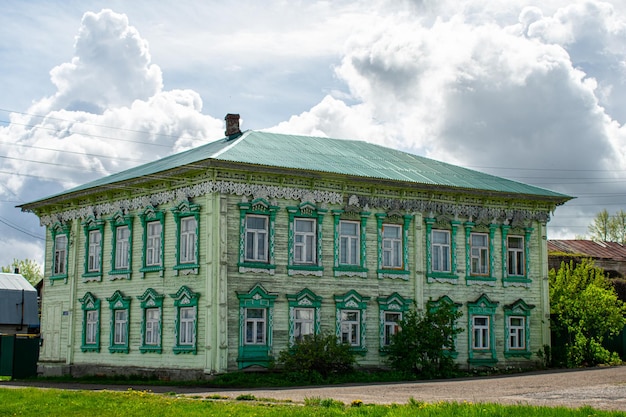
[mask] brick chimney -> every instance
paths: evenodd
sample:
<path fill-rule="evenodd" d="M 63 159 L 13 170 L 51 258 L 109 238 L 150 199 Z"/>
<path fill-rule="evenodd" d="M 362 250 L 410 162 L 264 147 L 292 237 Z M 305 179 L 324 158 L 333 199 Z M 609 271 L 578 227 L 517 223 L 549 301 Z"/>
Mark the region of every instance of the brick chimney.
<path fill-rule="evenodd" d="M 227 114 L 225 117 L 225 125 L 226 127 L 225 134 L 229 139 L 233 139 L 241 135 L 241 131 L 239 125 L 240 114 Z"/>

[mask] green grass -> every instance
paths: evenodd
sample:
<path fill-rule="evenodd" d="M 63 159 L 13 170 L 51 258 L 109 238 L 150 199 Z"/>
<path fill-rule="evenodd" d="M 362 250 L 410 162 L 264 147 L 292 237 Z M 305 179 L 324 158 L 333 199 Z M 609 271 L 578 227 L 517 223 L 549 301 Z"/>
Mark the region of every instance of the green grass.
<path fill-rule="evenodd" d="M 281 402 L 271 402 L 250 398 L 245 401 L 225 400 L 221 398 L 195 396 L 192 398 L 175 395 L 161 395 L 143 391 L 129 390 L 125 392 L 97 391 L 67 391 L 51 389 L 23 388 L 12 389 L 0 388 L 0 416 L 62 416 L 66 417 L 92 415 L 100 417 L 117 416 L 131 417 L 136 416 L 149 416 L 154 417 L 180 415 L 188 417 L 214 415 L 225 416 L 253 416 L 257 417 L 272 416 L 338 416 L 397 417 L 501 417 L 531 417 L 535 416 L 548 417 L 625 417 L 626 413 L 601 411 L 586 407 L 575 409 L 524 406 L 504 406 L 493 404 L 449 403 L 428 403 L 412 400 L 408 404 L 387 406 L 366 404 L 356 400 L 349 404 L 344 404 L 336 400 L 314 398 L 306 400 L 304 404 L 292 404 Z"/>

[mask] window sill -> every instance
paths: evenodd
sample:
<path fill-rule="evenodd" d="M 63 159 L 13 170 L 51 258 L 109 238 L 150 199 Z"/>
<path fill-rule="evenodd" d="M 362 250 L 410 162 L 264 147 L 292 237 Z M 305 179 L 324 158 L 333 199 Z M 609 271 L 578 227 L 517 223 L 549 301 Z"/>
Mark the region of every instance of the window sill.
<path fill-rule="evenodd" d="M 144 267 L 140 268 L 139 272 L 142 273 L 142 278 L 144 278 L 146 273 L 159 272 L 159 276 L 162 277 L 164 276 L 164 272 L 165 268 L 162 266 L 146 266 L 148 267 Z"/>
<path fill-rule="evenodd" d="M 516 351 L 514 350 L 509 350 L 504 353 L 505 358 L 508 358 L 523 357 L 527 359 L 530 359 L 532 355 L 532 352 L 525 350 Z"/>
<path fill-rule="evenodd" d="M 195 355 L 197 352 L 197 350 L 195 346 L 177 346 L 173 348 L 174 355 L 175 354 L 191 354 Z"/>
<path fill-rule="evenodd" d="M 161 354 L 162 352 L 162 347 L 146 346 L 141 346 L 138 350 L 142 353 L 157 353 Z"/>
<path fill-rule="evenodd" d="M 528 288 L 531 286 L 532 280 L 524 276 L 514 277 L 509 277 L 511 276 L 504 278 L 503 279 L 503 286 L 506 287 L 523 287 Z"/>
<path fill-rule="evenodd" d="M 355 346 L 350 348 L 350 351 L 356 354 L 360 355 L 365 356 L 367 352 L 368 351 L 366 347 L 359 346 Z"/>
<path fill-rule="evenodd" d="M 126 279 L 130 280 L 131 278 L 131 270 L 113 270 L 108 273 L 108 274 L 111 280 L 122 279 Z"/>
<path fill-rule="evenodd" d="M 443 283 L 458 284 L 459 279 L 457 275 L 450 273 L 443 273 L 433 272 L 427 276 L 428 283 L 433 283 L 438 282 Z"/>
<path fill-rule="evenodd" d="M 102 272 L 98 271 L 99 272 L 89 272 L 82 275 L 83 281 L 87 282 L 90 281 L 101 281 L 102 279 Z"/>
<path fill-rule="evenodd" d="M 288 275 L 306 275 L 323 276 L 323 266 L 314 265 L 311 264 L 307 265 L 288 265 Z"/>
<path fill-rule="evenodd" d="M 60 274 L 58 275 L 53 275 L 49 277 L 50 281 L 52 281 L 65 280 L 67 283 L 68 275 L 69 274 Z"/>
<path fill-rule="evenodd" d="M 244 262 L 242 263 L 238 263 L 239 271 L 241 273 L 250 273 L 248 272 L 257 273 L 267 273 L 273 276 L 275 271 L 276 266 L 273 264 L 258 262 Z"/>
<path fill-rule="evenodd" d="M 352 277 L 354 276 L 363 278 L 367 278 L 368 269 L 360 266 L 350 265 L 341 265 L 333 268 L 335 277 L 345 276 Z"/>
<path fill-rule="evenodd" d="M 113 347 L 109 347 L 109 352 L 112 353 L 129 353 L 129 347 L 127 346 L 111 346 Z"/>
<path fill-rule="evenodd" d="M 468 358 L 468 363 L 472 365 L 483 366 L 492 366 L 494 365 L 499 361 L 495 358 L 470 358 L 469 360 Z"/>
<path fill-rule="evenodd" d="M 479 285 L 496 286 L 497 279 L 495 277 L 485 276 L 477 276 L 471 275 L 466 277 L 466 283 L 468 286 L 471 285 Z"/>
<path fill-rule="evenodd" d="M 379 269 L 377 270 L 378 278 L 381 279 L 386 278 L 390 278 L 394 279 L 399 278 L 404 280 L 408 280 L 410 272 L 408 270 L 398 269 Z"/>
<path fill-rule="evenodd" d="M 190 274 L 196 275 L 198 274 L 199 266 L 201 265 L 197 264 L 181 264 L 173 266 L 173 270 L 177 273 L 175 274 L 178 275 L 181 273 L 185 275 L 192 275 Z"/>
<path fill-rule="evenodd" d="M 100 348 L 99 346 L 91 345 L 85 345 L 81 346 L 81 351 L 84 352 L 94 352 L 98 353 L 100 352 Z"/>

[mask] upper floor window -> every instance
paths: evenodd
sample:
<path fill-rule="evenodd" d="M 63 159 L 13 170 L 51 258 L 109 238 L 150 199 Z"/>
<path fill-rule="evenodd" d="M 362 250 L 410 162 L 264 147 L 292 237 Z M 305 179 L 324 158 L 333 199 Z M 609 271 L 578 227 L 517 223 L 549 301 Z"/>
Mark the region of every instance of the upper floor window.
<path fill-rule="evenodd" d="M 175 220 L 177 229 L 176 234 L 176 262 L 174 269 L 177 273 L 182 272 L 187 274 L 191 273 L 198 274 L 199 265 L 200 223 L 199 225 L 200 215 L 199 216 L 200 206 L 184 201 L 172 210 Z"/>
<path fill-rule="evenodd" d="M 341 220 L 339 223 L 339 261 L 340 265 L 360 265 L 360 222 L 353 221 Z"/>
<path fill-rule="evenodd" d="M 389 268 L 393 269 L 402 267 L 402 229 L 400 225 L 383 224 L 382 234 L 383 250 L 383 262 L 382 264 L 384 268 Z"/>
<path fill-rule="evenodd" d="M 289 215 L 288 248 L 288 271 L 289 275 L 316 275 L 321 276 L 323 270 L 322 261 L 322 223 L 326 210 L 321 209 L 309 202 L 305 202 L 296 207 L 287 207 Z"/>
<path fill-rule="evenodd" d="M 524 237 L 520 236 L 508 236 L 507 239 L 508 276 L 525 276 L 524 245 Z"/>
<path fill-rule="evenodd" d="M 133 217 L 130 215 L 123 215 L 119 212 L 111 219 L 112 237 L 112 245 L 111 270 L 108 274 L 114 278 L 130 278 L 131 270 L 132 240 L 132 225 Z"/>
<path fill-rule="evenodd" d="M 472 275 L 489 275 L 489 235 L 485 233 L 470 233 L 470 270 Z"/>
<path fill-rule="evenodd" d="M 252 262 L 268 262 L 268 247 L 269 225 L 269 216 L 253 215 L 246 215 L 245 220 L 245 261 Z"/>
<path fill-rule="evenodd" d="M 149 205 L 139 216 L 143 227 L 142 239 L 143 243 L 142 252 L 142 266 L 139 271 L 144 275 L 148 272 L 159 272 L 163 277 L 164 266 L 163 262 L 164 252 L 164 212 L 156 209 Z"/>
<path fill-rule="evenodd" d="M 451 272 L 451 256 L 450 231 L 444 230 L 432 230 L 432 272 Z"/>
<path fill-rule="evenodd" d="M 51 227 L 50 232 L 51 232 L 52 248 L 52 259 L 50 263 L 52 263 L 50 280 L 67 279 L 68 275 L 69 250 L 69 244 L 70 228 L 68 225 L 64 225 L 57 223 Z"/>
<path fill-rule="evenodd" d="M 240 229 L 239 260 L 238 264 L 240 273 L 253 272 L 273 274 L 275 270 L 274 247 L 274 227 L 276 214 L 278 207 L 269 203 L 264 199 L 260 198 L 250 202 L 245 201 L 238 204 L 240 211 Z"/>
<path fill-rule="evenodd" d="M 409 271 L 408 260 L 409 262 L 409 225 L 412 219 L 412 215 L 403 215 L 395 211 L 388 213 L 376 213 L 378 233 L 378 278 L 397 278 L 408 279 Z"/>
<path fill-rule="evenodd" d="M 100 230 L 92 230 L 88 232 L 87 268 L 87 272 L 99 272 L 101 267 L 101 256 L 102 234 Z"/>
<path fill-rule="evenodd" d="M 294 218 L 294 263 L 299 264 L 315 264 L 317 252 L 316 231 L 316 220 L 314 219 Z"/>

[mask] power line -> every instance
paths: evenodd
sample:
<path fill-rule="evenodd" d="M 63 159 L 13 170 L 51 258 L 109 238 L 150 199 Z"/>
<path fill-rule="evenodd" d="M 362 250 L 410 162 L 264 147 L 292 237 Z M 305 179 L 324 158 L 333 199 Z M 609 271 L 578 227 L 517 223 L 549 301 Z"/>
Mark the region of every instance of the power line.
<path fill-rule="evenodd" d="M 13 229 L 29 236 L 40 240 L 45 241 L 45 238 L 37 235 L 32 234 L 31 232 L 27 231 L 8 221 L 6 218 L 0 217 L 0 222 Z"/>

